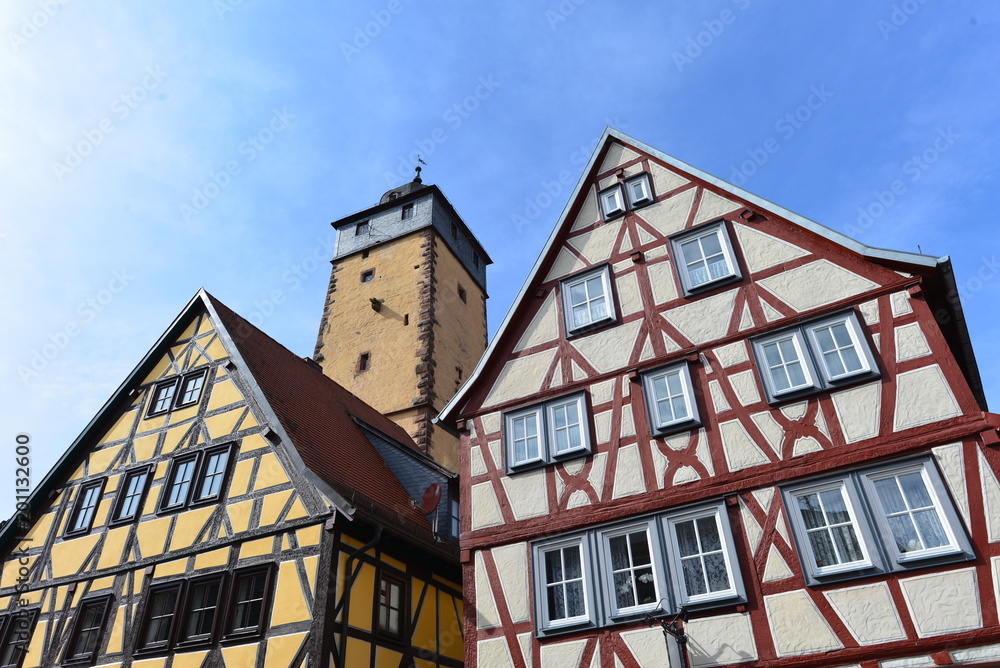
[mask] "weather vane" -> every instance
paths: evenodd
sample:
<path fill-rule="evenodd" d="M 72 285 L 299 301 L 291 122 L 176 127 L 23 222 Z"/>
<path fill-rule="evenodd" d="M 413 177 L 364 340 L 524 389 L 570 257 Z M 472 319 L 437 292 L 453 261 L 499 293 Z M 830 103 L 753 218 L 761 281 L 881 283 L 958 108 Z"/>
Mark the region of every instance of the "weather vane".
<path fill-rule="evenodd" d="M 419 164 L 415 167 L 415 172 L 416 172 L 414 180 L 415 183 L 423 183 L 420 175 L 422 168 L 418 165 L 427 165 L 427 163 L 421 159 L 419 153 L 417 156 L 417 160 Z"/>

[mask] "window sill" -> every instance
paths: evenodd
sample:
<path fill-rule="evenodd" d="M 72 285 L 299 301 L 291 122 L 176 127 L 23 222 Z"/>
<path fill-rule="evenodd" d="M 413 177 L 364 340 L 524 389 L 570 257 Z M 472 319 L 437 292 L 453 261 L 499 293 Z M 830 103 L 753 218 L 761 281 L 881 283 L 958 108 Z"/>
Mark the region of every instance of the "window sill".
<path fill-rule="evenodd" d="M 598 321 L 596 321 L 567 331 L 566 336 L 567 339 L 575 338 L 592 333 L 603 328 L 618 322 L 617 318 L 609 317 Z"/>
<path fill-rule="evenodd" d="M 683 294 L 684 298 L 693 298 L 702 296 L 717 288 L 726 286 L 741 280 L 740 274 L 731 274 L 698 285 L 694 287 L 688 287 L 683 280 L 681 281 Z"/>

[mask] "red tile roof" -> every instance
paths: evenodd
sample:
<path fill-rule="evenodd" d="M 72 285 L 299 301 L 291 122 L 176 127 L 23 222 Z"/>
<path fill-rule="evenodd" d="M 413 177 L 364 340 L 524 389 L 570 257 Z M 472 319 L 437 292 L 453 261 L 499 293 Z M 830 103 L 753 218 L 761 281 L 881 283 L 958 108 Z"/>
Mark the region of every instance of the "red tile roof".
<path fill-rule="evenodd" d="M 425 516 L 414 507 L 409 496 L 355 421 L 355 417 L 414 451 L 419 451 L 406 431 L 268 336 L 209 294 L 210 300 L 258 386 L 308 468 L 355 506 L 386 521 L 398 523 L 405 529 L 431 539 L 431 527 Z"/>

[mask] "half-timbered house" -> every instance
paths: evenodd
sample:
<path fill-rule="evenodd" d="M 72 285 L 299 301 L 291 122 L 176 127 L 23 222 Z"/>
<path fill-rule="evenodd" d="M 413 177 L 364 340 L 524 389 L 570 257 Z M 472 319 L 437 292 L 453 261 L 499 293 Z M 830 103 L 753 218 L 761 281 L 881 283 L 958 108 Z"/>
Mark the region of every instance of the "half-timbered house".
<path fill-rule="evenodd" d="M 457 667 L 462 665 L 462 602 L 452 508 L 455 476 L 422 453 L 403 429 L 324 375 L 314 361 L 300 359 L 202 290 L 197 294 L 33 493 L 22 512 L 0 531 L 3 565 L 0 583 L 0 666 L 22 668 L 87 665 L 145 668 L 285 668 L 345 666 Z"/>
<path fill-rule="evenodd" d="M 551 235 L 481 363 L 438 419 L 461 430 L 461 554 L 466 604 L 467 664 L 493 668 L 628 668 L 659 666 L 859 666 L 865 668 L 1000 662 L 998 591 L 1000 584 L 1000 416 L 988 414 L 949 259 L 870 248 L 610 129 L 604 135 Z"/>

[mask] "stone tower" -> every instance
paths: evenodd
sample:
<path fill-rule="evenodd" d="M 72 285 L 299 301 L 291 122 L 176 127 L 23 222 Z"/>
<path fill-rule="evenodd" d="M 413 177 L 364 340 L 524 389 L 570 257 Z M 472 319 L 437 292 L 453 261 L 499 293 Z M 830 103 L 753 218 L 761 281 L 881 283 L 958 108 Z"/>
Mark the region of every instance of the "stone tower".
<path fill-rule="evenodd" d="M 325 374 L 403 427 L 424 451 L 448 469 L 458 470 L 457 438 L 431 422 L 475 367 L 486 348 L 486 266 L 492 262 L 476 238 L 437 186 L 422 184 L 419 173 L 413 181 L 385 193 L 377 205 L 332 222 L 337 234 L 332 270 L 314 356 Z"/>

